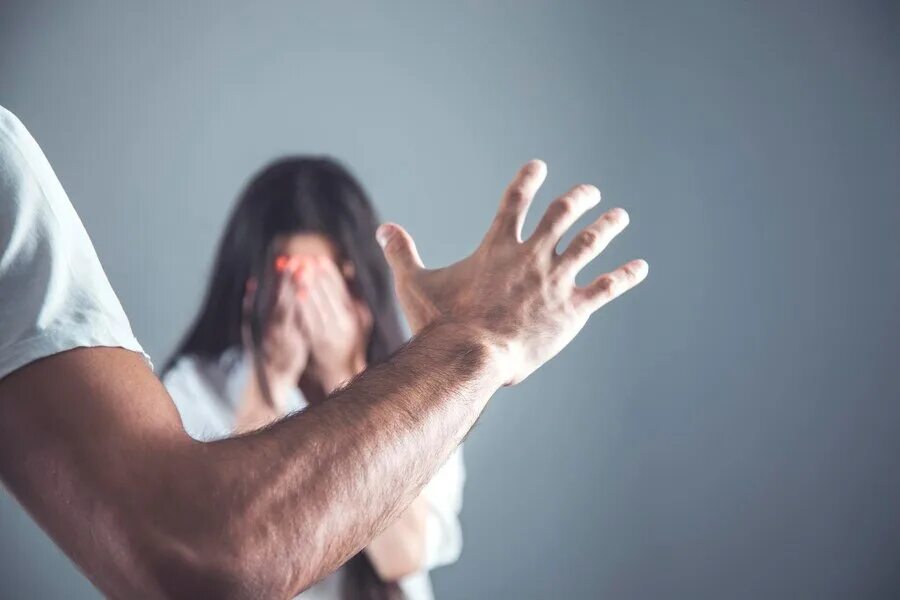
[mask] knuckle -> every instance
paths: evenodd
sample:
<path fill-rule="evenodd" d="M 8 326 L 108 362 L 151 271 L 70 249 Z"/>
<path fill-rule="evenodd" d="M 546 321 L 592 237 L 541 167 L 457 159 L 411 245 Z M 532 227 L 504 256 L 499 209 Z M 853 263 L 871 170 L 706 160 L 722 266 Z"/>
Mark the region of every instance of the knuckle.
<path fill-rule="evenodd" d="M 527 240 L 518 246 L 519 250 L 523 253 L 523 257 L 525 261 L 530 262 L 539 260 L 544 254 L 544 248 L 537 239 L 533 237 Z"/>
<path fill-rule="evenodd" d="M 617 285 L 616 279 L 610 275 L 606 275 L 601 277 L 597 282 L 597 286 L 600 292 L 607 295 L 611 295 L 615 294 Z"/>
<path fill-rule="evenodd" d="M 600 244 L 601 238 L 599 232 L 594 229 L 586 229 L 578 234 L 578 242 L 580 246 L 587 250 L 593 249 Z"/>
<path fill-rule="evenodd" d="M 555 200 L 553 208 L 553 216 L 557 219 L 564 219 L 572 215 L 575 209 L 575 200 L 570 196 L 565 196 Z"/>
<path fill-rule="evenodd" d="M 403 253 L 405 246 L 404 242 L 401 235 L 395 234 L 386 244 L 385 248 L 389 254 L 394 255 L 399 255 Z"/>
<path fill-rule="evenodd" d="M 608 224 L 616 227 L 625 224 L 627 221 L 627 216 L 624 210 L 619 208 L 615 208 L 604 214 L 603 219 Z"/>
<path fill-rule="evenodd" d="M 507 200 L 506 204 L 515 207 L 519 206 L 526 202 L 527 196 L 525 188 L 520 184 L 509 189 L 507 196 Z"/>

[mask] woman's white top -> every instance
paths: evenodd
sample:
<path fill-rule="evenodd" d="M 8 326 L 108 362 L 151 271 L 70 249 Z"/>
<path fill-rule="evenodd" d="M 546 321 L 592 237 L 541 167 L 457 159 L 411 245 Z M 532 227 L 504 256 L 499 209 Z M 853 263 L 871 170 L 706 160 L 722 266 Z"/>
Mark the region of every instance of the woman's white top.
<path fill-rule="evenodd" d="M 186 431 L 195 439 L 206 441 L 228 437 L 234 432 L 236 416 L 251 366 L 238 349 L 226 352 L 219 360 L 205 360 L 192 356 L 181 357 L 163 377 L 163 381 L 178 408 Z M 424 488 L 423 494 L 429 509 L 426 524 L 426 542 L 425 569 L 401 580 L 400 585 L 409 600 L 433 600 L 433 595 L 428 570 L 456 562 L 463 546 L 459 518 L 465 474 L 461 446 Z M 343 567 L 299 595 L 304 600 L 336 600 L 341 598 L 340 588 Z M 295 389 L 287 400 L 286 411 L 291 412 L 305 409 L 306 404 L 299 389 Z"/>

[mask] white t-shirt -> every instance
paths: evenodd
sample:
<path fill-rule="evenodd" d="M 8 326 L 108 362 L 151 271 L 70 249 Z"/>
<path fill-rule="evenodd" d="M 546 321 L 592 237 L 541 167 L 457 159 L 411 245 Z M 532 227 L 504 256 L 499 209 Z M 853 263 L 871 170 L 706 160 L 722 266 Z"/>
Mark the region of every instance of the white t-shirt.
<path fill-rule="evenodd" d="M 204 360 L 191 356 L 182 356 L 162 378 L 180 413 L 186 430 L 195 439 L 206 441 L 230 436 L 235 429 L 235 420 L 251 365 L 242 356 L 241 351 L 233 350 L 225 353 L 218 361 Z M 462 451 L 459 447 L 422 491 L 429 509 L 426 524 L 425 570 L 400 580 L 400 584 L 408 600 L 431 600 L 433 596 L 428 570 L 456 562 L 462 549 L 462 535 L 459 520 L 465 474 Z M 342 575 L 340 570 L 310 588 L 298 597 L 304 600 L 337 600 L 341 598 L 340 592 Z M 304 409 L 307 404 L 297 388 L 287 399 L 286 413 Z"/>
<path fill-rule="evenodd" d="M 21 122 L 0 105 L 0 379 L 35 360 L 78 347 L 120 347 L 144 353 L 133 334 L 127 318 L 107 279 L 85 229 L 42 151 Z"/>

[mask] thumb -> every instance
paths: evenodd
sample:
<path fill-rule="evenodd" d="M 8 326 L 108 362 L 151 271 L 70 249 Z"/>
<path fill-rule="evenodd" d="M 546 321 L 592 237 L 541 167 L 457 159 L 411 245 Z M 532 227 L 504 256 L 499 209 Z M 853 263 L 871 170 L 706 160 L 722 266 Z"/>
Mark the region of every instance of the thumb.
<path fill-rule="evenodd" d="M 411 236 L 400 226 L 392 223 L 381 224 L 376 233 L 376 238 L 383 250 L 387 261 L 395 276 L 400 276 L 425 268 L 419 256 L 414 242 Z"/>

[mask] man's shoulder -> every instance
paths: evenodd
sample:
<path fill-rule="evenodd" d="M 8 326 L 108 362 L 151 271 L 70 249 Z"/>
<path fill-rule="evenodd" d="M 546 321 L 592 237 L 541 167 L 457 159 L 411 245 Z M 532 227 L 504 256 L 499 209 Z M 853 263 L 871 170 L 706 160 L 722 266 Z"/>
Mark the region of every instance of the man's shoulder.
<path fill-rule="evenodd" d="M 13 144 L 18 145 L 24 140 L 30 139 L 30 135 L 22 122 L 16 115 L 6 108 L 0 105 L 0 147 L 5 148 Z"/>

